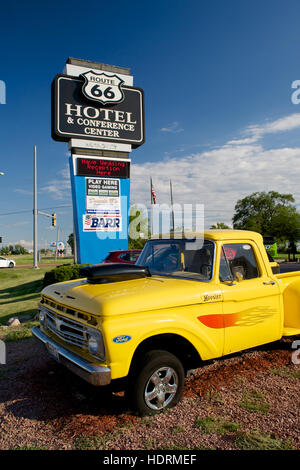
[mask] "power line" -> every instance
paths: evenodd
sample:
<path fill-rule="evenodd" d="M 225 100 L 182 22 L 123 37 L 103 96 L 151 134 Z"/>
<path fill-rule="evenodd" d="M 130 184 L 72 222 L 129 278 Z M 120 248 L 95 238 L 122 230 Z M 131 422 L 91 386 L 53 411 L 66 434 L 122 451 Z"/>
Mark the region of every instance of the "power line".
<path fill-rule="evenodd" d="M 0 213 L 0 216 L 4 216 L 15 215 L 25 213 L 32 213 L 32 209 L 28 209 L 30 210 L 25 210 L 13 212 L 4 213 Z M 66 207 L 72 207 L 72 205 L 62 205 L 60 206 L 53 206 L 39 209 L 39 210 L 43 210 L 56 209 Z"/>

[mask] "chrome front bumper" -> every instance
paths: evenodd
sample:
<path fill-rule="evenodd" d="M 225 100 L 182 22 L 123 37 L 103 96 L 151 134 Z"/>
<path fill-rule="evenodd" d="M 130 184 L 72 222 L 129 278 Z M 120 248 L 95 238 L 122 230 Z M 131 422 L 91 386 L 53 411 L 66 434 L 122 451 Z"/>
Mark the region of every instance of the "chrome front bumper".
<path fill-rule="evenodd" d="M 97 386 L 101 386 L 108 385 L 111 381 L 111 372 L 108 367 L 98 366 L 89 362 L 77 355 L 66 349 L 49 337 L 38 327 L 34 327 L 32 330 L 33 336 L 45 345 L 52 357 L 72 371 L 74 373 L 91 384 Z"/>

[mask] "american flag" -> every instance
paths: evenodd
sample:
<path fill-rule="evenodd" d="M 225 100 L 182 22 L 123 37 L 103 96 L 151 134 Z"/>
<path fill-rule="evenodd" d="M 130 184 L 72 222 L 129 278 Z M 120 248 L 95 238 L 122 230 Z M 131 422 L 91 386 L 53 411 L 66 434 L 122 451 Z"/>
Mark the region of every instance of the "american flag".
<path fill-rule="evenodd" d="M 156 194 L 154 190 L 154 188 L 152 182 L 152 177 L 151 179 L 151 204 L 156 204 Z"/>
<path fill-rule="evenodd" d="M 91 215 L 85 215 L 85 225 L 91 225 L 92 217 Z"/>

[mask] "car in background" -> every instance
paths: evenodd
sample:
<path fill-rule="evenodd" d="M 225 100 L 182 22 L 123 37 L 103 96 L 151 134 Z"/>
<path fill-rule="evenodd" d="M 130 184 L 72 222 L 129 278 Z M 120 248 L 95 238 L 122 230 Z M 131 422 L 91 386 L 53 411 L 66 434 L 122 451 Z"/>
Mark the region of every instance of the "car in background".
<path fill-rule="evenodd" d="M 0 268 L 14 268 L 16 264 L 14 260 L 7 259 L 3 257 L 0 257 Z"/>
<path fill-rule="evenodd" d="M 102 263 L 118 263 L 135 264 L 142 250 L 140 249 L 136 249 L 132 250 L 122 250 L 110 251 L 108 255 L 104 260 Z"/>

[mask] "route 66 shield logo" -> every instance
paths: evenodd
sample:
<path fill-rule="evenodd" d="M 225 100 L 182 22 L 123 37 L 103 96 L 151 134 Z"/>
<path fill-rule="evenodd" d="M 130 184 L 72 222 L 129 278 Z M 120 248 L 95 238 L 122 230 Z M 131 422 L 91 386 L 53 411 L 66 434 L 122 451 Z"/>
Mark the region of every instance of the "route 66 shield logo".
<path fill-rule="evenodd" d="M 89 71 L 80 75 L 84 76 L 85 82 L 82 89 L 83 94 L 89 99 L 99 102 L 104 105 L 108 103 L 118 103 L 124 100 L 124 94 L 121 85 L 125 82 L 116 75 L 108 75 L 104 73 L 96 73 L 92 71 Z"/>

